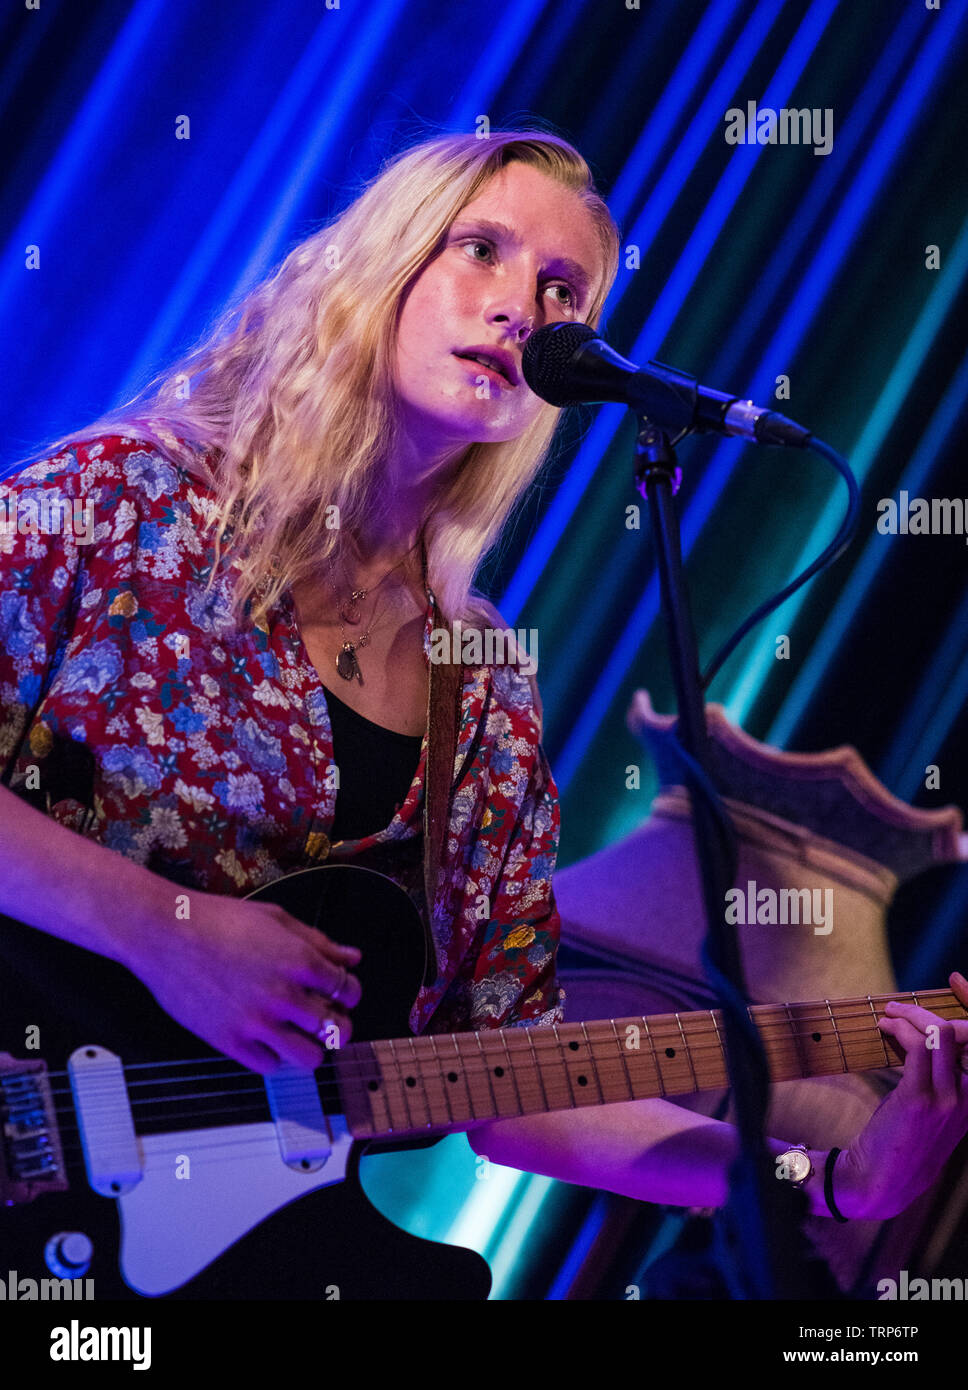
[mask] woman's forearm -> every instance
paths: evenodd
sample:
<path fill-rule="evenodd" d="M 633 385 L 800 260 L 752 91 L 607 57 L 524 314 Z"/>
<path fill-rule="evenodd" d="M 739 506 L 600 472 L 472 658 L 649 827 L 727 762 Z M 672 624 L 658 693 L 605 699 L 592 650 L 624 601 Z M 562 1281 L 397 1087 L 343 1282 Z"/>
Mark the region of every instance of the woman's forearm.
<path fill-rule="evenodd" d="M 644 1100 L 583 1108 L 493 1122 L 467 1132 L 472 1149 L 497 1163 L 577 1184 L 604 1189 L 652 1203 L 713 1208 L 726 1201 L 730 1168 L 737 1154 L 738 1138 L 735 1126 L 696 1114 L 665 1100 Z M 804 1185 L 811 1214 L 830 1215 L 823 1195 L 823 1169 L 827 1150 L 808 1150 L 814 1170 Z M 839 1160 L 834 1182 L 838 1205 L 845 1216 L 857 1214 L 853 1196 L 846 1193 Z M 766 1145 L 775 1157 L 799 1138 L 786 1141 L 769 1138 Z"/>
<path fill-rule="evenodd" d="M 128 965 L 133 948 L 147 922 L 175 916 L 175 895 L 180 891 L 175 885 L 117 853 L 75 832 L 27 804 L 6 787 L 0 786 L 0 913 Z"/>

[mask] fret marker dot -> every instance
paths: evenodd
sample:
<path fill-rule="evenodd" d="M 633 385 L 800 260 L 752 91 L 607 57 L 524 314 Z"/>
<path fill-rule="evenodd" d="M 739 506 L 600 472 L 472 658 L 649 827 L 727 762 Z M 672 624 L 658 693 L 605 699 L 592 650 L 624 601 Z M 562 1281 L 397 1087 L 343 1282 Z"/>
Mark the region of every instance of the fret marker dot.
<path fill-rule="evenodd" d="M 415 1087 L 416 1083 L 416 1079 L 410 1075 L 406 1079 L 406 1085 L 411 1088 Z"/>
<path fill-rule="evenodd" d="M 452 1071 L 447 1074 L 447 1080 L 452 1083 L 456 1083 L 458 1079 L 458 1074 Z"/>
<path fill-rule="evenodd" d="M 579 1044 L 575 1041 L 571 1041 L 568 1045 L 570 1050 L 575 1051 L 579 1050 Z"/>
<path fill-rule="evenodd" d="M 675 1056 L 675 1049 L 671 1047 L 665 1048 L 665 1054 L 667 1057 L 672 1058 Z"/>
<path fill-rule="evenodd" d="M 371 1080 L 368 1084 L 368 1088 L 371 1092 L 379 1089 L 379 1081 Z"/>
<path fill-rule="evenodd" d="M 504 1073 L 504 1069 L 498 1065 L 494 1070 L 495 1076 L 499 1078 L 503 1077 Z"/>
<path fill-rule="evenodd" d="M 579 1085 L 583 1086 L 587 1085 L 587 1077 L 581 1074 L 578 1078 Z"/>
<path fill-rule="evenodd" d="M 813 1041 L 818 1042 L 822 1040 L 822 1034 L 818 1032 L 814 1032 L 811 1036 Z"/>

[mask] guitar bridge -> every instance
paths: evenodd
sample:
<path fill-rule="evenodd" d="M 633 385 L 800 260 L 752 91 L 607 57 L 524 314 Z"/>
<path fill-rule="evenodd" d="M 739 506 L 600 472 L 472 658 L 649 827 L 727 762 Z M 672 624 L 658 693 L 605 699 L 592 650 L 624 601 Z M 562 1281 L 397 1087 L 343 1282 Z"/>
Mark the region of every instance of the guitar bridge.
<path fill-rule="evenodd" d="M 24 1204 L 45 1193 L 67 1190 L 68 1186 L 58 1127 L 45 1063 L 40 1060 L 28 1061 L 15 1059 L 9 1054 L 0 1052 L 0 1204 L 7 1206 Z"/>

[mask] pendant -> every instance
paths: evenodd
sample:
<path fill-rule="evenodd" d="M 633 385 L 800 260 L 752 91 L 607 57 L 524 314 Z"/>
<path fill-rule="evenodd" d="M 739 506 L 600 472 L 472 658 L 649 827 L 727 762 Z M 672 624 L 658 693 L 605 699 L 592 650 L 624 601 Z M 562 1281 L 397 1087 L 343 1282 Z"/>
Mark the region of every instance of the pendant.
<path fill-rule="evenodd" d="M 360 601 L 366 597 L 366 590 L 354 590 L 348 599 L 339 605 L 339 614 L 343 621 L 352 625 L 358 624 L 361 619 L 361 611 L 358 605 Z"/>
<path fill-rule="evenodd" d="M 355 653 L 355 646 L 351 643 L 344 644 L 336 659 L 336 668 L 338 673 L 343 679 L 348 681 L 356 678 L 363 682 Z"/>

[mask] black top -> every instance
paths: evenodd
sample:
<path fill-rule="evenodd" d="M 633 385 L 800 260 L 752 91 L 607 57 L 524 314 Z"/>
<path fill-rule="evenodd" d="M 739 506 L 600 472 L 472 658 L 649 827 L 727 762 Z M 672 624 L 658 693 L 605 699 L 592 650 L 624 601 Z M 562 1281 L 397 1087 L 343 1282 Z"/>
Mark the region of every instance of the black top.
<path fill-rule="evenodd" d="M 324 687 L 333 735 L 334 761 L 339 771 L 339 786 L 330 838 L 332 842 L 358 839 L 386 828 L 408 794 L 419 763 L 423 735 L 406 735 L 388 729 L 367 719 L 345 704 L 328 687 Z"/>

